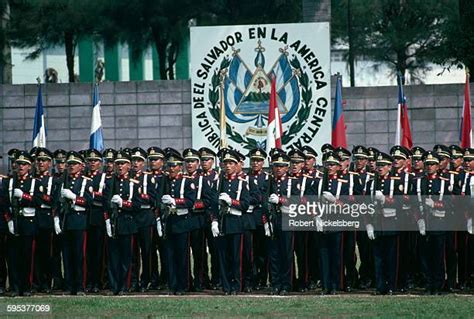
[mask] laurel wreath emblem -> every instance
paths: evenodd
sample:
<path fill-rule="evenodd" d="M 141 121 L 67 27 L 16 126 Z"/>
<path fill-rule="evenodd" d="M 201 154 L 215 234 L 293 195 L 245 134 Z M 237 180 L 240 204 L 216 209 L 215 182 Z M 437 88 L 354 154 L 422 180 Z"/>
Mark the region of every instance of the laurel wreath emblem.
<path fill-rule="evenodd" d="M 295 55 L 290 62 L 301 88 L 301 94 L 302 102 L 300 105 L 297 115 L 297 119 L 291 124 L 289 128 L 282 137 L 282 145 L 288 144 L 305 125 L 309 116 L 311 108 L 312 90 L 309 85 L 310 84 L 308 75 L 304 72 L 303 72 L 299 61 Z M 211 103 L 210 113 L 216 122 L 219 123 L 219 98 L 220 76 L 230 64 L 231 60 L 226 56 L 221 63 L 218 70 L 215 70 L 211 79 L 212 89 L 209 89 L 209 99 Z M 257 147 L 259 144 L 255 139 L 243 136 L 238 132 L 232 129 L 232 128 L 227 122 L 226 127 L 226 133 L 229 138 L 236 143 L 241 144 L 244 148 L 249 150 Z"/>

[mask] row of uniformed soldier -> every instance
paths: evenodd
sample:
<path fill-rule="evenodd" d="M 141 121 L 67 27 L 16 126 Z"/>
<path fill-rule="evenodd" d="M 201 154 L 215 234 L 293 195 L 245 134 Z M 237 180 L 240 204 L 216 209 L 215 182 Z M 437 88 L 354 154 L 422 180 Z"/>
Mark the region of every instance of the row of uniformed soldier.
<path fill-rule="evenodd" d="M 400 146 L 393 147 L 388 154 L 357 145 L 352 152 L 325 144 L 322 149 L 324 168 L 315 165 L 318 154 L 309 146 L 288 153 L 276 148 L 270 155 L 271 173 L 263 170 L 267 155 L 261 148 L 249 151 L 250 167 L 248 173 L 243 171 L 244 155 L 234 150 L 221 150 L 218 154 L 222 167 L 220 175 L 215 169 L 216 154 L 209 149 L 187 149 L 180 153 L 171 148 L 134 149 L 74 152 L 55 151 L 39 148 L 31 152 L 12 150 L 9 154 L 12 160 L 12 174 L 2 178 L 0 204 L 4 218 L 0 221 L 0 290 L 4 291 L 7 274 L 6 259 L 12 295 L 30 295 L 32 287 L 43 292 L 60 288 L 73 294 L 83 294 L 87 291 L 98 292 L 108 286 L 116 295 L 132 290 L 146 291 L 165 284 L 173 294 L 219 287 L 228 295 L 264 287 L 270 281 L 271 293 L 285 295 L 294 290 L 304 292 L 320 284 L 323 293 L 335 294 L 339 290 L 364 289 L 374 285 L 378 294 L 388 294 L 413 288 L 415 280 L 421 280 L 430 294 L 465 286 L 473 269 L 472 240 L 467 233 L 472 233 L 472 202 L 466 204 L 466 232 L 429 231 L 435 223 L 444 223 L 442 212 L 453 210 L 446 198 L 453 194 L 470 198 L 473 188 L 473 150 L 438 145 L 429 153 L 419 147 L 408 150 Z M 369 195 L 380 212 L 373 217 L 380 220 L 366 220 L 366 232 L 326 230 L 320 217 L 316 219 L 317 231 L 287 231 L 282 218 L 292 204 L 305 203 L 310 197 L 329 204 L 356 203 L 356 195 Z M 401 215 L 414 216 L 419 231 L 380 231 L 377 224 L 391 225 Z M 430 196 L 421 203 L 413 200 L 413 195 Z M 360 268 L 356 269 L 356 246 L 359 253 Z M 49 173 L 54 159 L 56 173 Z M 61 268 L 61 254 L 64 267 L 64 283 Z M 194 268 L 190 269 L 192 252 Z M 392 200 L 399 195 L 403 201 Z M 210 252 L 211 268 L 207 266 Z"/>

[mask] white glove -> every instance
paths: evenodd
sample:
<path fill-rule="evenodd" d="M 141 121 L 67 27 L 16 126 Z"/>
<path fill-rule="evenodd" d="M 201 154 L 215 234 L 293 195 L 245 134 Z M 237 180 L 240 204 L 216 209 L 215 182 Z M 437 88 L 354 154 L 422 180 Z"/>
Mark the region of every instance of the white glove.
<path fill-rule="evenodd" d="M 69 199 L 73 201 L 77 200 L 76 199 L 76 194 L 75 194 L 69 189 L 62 189 L 61 192 L 61 196 L 64 198 Z"/>
<path fill-rule="evenodd" d="M 220 232 L 219 230 L 218 223 L 217 221 L 212 221 L 211 225 L 211 229 L 213 236 L 214 237 L 218 237 Z"/>
<path fill-rule="evenodd" d="M 13 192 L 13 196 L 17 198 L 22 198 L 24 192 L 20 189 L 19 188 L 15 188 Z"/>
<path fill-rule="evenodd" d="M 322 219 L 318 216 L 316 218 L 315 216 L 315 220 L 317 232 L 323 232 L 323 223 Z"/>
<path fill-rule="evenodd" d="M 164 195 L 163 194 L 162 199 L 163 204 L 168 205 L 176 206 L 176 202 L 174 198 L 173 198 L 169 195 Z"/>
<path fill-rule="evenodd" d="M 264 228 L 265 236 L 267 237 L 271 237 L 272 231 L 273 231 L 273 227 L 271 223 L 272 222 L 267 222 L 265 223 L 264 224 Z"/>
<path fill-rule="evenodd" d="M 426 225 L 424 219 L 419 219 L 417 222 L 420 235 L 425 236 L 426 234 Z"/>
<path fill-rule="evenodd" d="M 111 238 L 112 236 L 112 227 L 110 219 L 106 219 L 105 221 L 106 227 L 107 236 Z"/>
<path fill-rule="evenodd" d="M 121 197 L 119 196 L 121 195 L 115 194 L 117 195 L 113 195 L 111 199 L 111 203 L 117 204 L 120 207 L 122 207 L 123 201 Z"/>
<path fill-rule="evenodd" d="M 232 202 L 232 200 L 230 196 L 226 193 L 221 193 L 219 196 L 219 200 L 222 201 L 226 202 L 228 206 L 231 206 Z"/>
<path fill-rule="evenodd" d="M 472 217 L 471 219 L 470 217 L 467 221 L 467 229 L 468 233 L 472 235 L 473 233 Z"/>
<path fill-rule="evenodd" d="M 14 224 L 13 220 L 9 220 L 11 221 L 8 221 L 8 227 L 9 231 L 13 236 L 15 233 Z"/>
<path fill-rule="evenodd" d="M 324 191 L 322 195 L 325 200 L 326 201 L 331 203 L 335 203 L 336 202 L 336 198 L 332 193 L 328 191 Z"/>
<path fill-rule="evenodd" d="M 366 229 L 368 237 L 370 240 L 374 240 L 375 238 L 374 229 L 373 225 L 369 224 L 367 226 L 366 224 Z"/>
<path fill-rule="evenodd" d="M 434 203 L 433 199 L 429 198 L 426 198 L 425 200 L 425 204 L 430 207 L 432 208 L 434 207 Z"/>
<path fill-rule="evenodd" d="M 276 194 L 274 193 L 269 196 L 268 202 L 272 204 L 278 204 L 279 202 L 279 196 Z"/>
<path fill-rule="evenodd" d="M 55 216 L 54 219 L 54 227 L 56 235 L 58 235 L 62 233 L 62 231 L 60 225 L 60 221 L 58 216 Z"/>
<path fill-rule="evenodd" d="M 377 190 L 375 193 L 375 200 L 379 202 L 383 205 L 385 202 L 385 195 L 381 192 L 383 191 Z"/>
<path fill-rule="evenodd" d="M 156 220 L 157 224 L 157 232 L 159 237 L 163 237 L 163 232 L 161 223 L 161 219 L 159 216 Z"/>

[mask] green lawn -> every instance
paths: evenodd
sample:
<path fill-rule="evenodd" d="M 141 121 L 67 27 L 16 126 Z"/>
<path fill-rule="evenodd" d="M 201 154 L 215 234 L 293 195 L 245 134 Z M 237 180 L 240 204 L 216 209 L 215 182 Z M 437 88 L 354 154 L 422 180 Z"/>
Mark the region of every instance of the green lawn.
<path fill-rule="evenodd" d="M 474 296 L 466 296 L 449 295 L 441 296 L 410 296 L 374 297 L 366 295 L 312 296 L 269 297 L 260 295 L 256 296 L 185 296 L 181 297 L 153 296 L 128 296 L 118 297 L 104 296 L 68 297 L 56 296 L 50 297 L 12 298 L 0 298 L 0 318 L 6 314 L 6 308 L 8 304 L 49 304 L 53 310 L 49 314 L 57 318 L 71 317 L 103 317 L 124 318 L 139 317 L 143 318 L 162 317 L 308 317 L 363 317 L 398 317 L 402 316 L 439 317 L 471 317 L 474 312 Z"/>

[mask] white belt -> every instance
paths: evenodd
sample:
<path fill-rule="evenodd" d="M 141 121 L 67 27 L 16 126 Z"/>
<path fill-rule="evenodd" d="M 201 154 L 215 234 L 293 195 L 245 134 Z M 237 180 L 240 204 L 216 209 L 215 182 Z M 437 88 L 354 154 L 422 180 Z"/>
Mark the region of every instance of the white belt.
<path fill-rule="evenodd" d="M 43 204 L 42 203 L 40 207 L 43 209 L 51 209 L 51 206 Z"/>
<path fill-rule="evenodd" d="M 20 210 L 20 214 L 26 217 L 34 217 L 35 215 L 35 208 L 29 207 L 25 207 Z"/>
<path fill-rule="evenodd" d="M 254 205 L 250 205 L 247 211 L 247 213 L 252 213 L 254 209 Z"/>
<path fill-rule="evenodd" d="M 94 206 L 102 207 L 103 206 L 102 202 L 94 201 L 93 203 L 93 207 Z"/>
<path fill-rule="evenodd" d="M 229 214 L 237 216 L 242 216 L 242 214 L 241 210 L 234 208 L 230 208 L 229 210 Z"/>
<path fill-rule="evenodd" d="M 442 218 L 445 217 L 445 211 L 443 210 L 444 211 L 436 210 L 432 210 L 432 213 L 434 217 Z"/>
<path fill-rule="evenodd" d="M 397 216 L 396 215 L 396 209 L 392 208 L 383 208 L 383 216 L 388 218 L 393 217 Z"/>
<path fill-rule="evenodd" d="M 151 207 L 151 205 L 142 205 L 141 204 L 140 209 L 150 209 Z"/>
<path fill-rule="evenodd" d="M 289 214 L 288 213 L 290 212 L 290 208 L 287 206 L 281 206 L 280 209 L 281 213 Z"/>
<path fill-rule="evenodd" d="M 86 211 L 86 208 L 76 205 L 72 205 L 72 207 L 71 207 L 74 211 L 81 212 Z"/>
<path fill-rule="evenodd" d="M 407 210 L 411 209 L 410 205 L 403 204 L 402 208 L 403 210 Z"/>
<path fill-rule="evenodd" d="M 177 209 L 176 211 L 176 215 L 180 216 L 188 214 L 188 209 Z"/>

